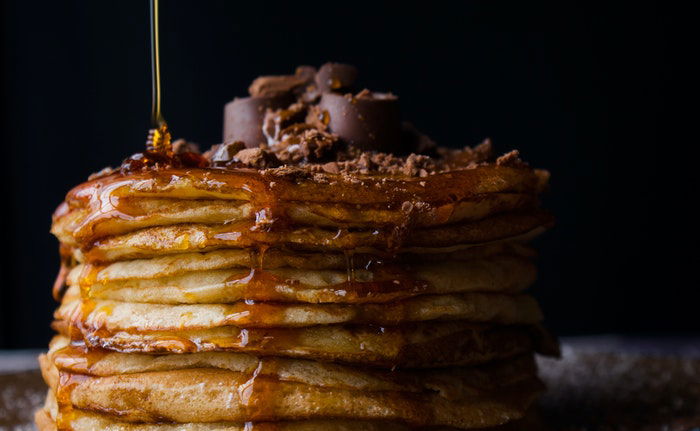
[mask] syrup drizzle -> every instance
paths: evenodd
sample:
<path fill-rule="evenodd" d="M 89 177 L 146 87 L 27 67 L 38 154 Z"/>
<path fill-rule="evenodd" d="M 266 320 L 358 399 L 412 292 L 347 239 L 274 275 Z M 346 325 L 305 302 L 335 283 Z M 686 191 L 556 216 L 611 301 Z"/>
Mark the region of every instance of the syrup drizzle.
<path fill-rule="evenodd" d="M 147 140 L 147 150 L 151 152 L 160 153 L 171 157 L 172 153 L 171 135 L 161 109 L 161 101 L 162 99 L 161 92 L 160 59 L 159 50 L 159 0 L 150 0 L 151 35 L 151 61 L 152 83 L 152 107 L 151 118 L 152 128 L 149 130 Z"/>

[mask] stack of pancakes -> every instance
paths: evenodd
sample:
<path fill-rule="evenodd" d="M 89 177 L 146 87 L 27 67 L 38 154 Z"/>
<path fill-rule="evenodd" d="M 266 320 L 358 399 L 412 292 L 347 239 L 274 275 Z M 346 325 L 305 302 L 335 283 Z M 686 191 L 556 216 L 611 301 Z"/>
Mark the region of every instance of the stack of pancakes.
<path fill-rule="evenodd" d="M 493 161 L 475 160 L 477 151 L 463 150 L 460 164 L 416 175 L 370 171 L 327 172 L 303 163 L 267 168 L 215 165 L 211 156 L 201 156 L 196 167 L 171 164 L 104 173 L 72 190 L 54 215 L 53 232 L 61 242 L 63 265 L 54 293 L 62 302 L 55 314 L 56 335 L 40 364 L 50 389 L 45 408 L 36 414 L 41 430 L 310 430 L 521 429 L 542 386 L 535 373 L 534 351 L 552 352 L 556 348 L 539 324 L 543 316 L 534 298 L 522 292 L 535 281 L 534 252 L 526 243 L 553 223 L 550 215 L 539 208 L 538 196 L 546 185 L 548 175 L 509 157 Z"/>

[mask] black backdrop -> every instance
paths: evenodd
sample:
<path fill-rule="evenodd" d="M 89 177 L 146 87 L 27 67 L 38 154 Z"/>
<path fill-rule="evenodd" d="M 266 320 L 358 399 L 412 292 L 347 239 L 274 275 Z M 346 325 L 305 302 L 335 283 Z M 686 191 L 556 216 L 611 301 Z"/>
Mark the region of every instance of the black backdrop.
<path fill-rule="evenodd" d="M 517 147 L 531 164 L 552 170 L 552 188 L 545 203 L 558 216 L 558 227 L 539 240 L 541 277 L 534 291 L 541 300 L 550 326 L 560 334 L 612 332 L 633 333 L 699 331 L 700 325 L 690 293 L 698 281 L 683 282 L 681 270 L 697 260 L 676 248 L 683 229 L 659 180 L 672 171 L 665 162 L 670 146 L 665 121 L 678 98 L 670 89 L 680 72 L 669 56 L 668 32 L 673 25 L 671 14 L 646 1 L 611 7 L 579 2 L 543 6 L 532 2 L 439 2 L 401 3 L 181 1 L 163 0 L 161 6 L 164 113 L 176 135 L 207 145 L 220 141 L 222 106 L 236 95 L 243 95 L 250 80 L 258 75 L 290 73 L 297 64 L 318 65 L 329 60 L 353 63 L 359 67 L 362 81 L 369 89 L 393 91 L 401 97 L 404 116 L 443 145 L 464 146 L 490 136 L 501 152 Z M 49 290 L 58 266 L 57 241 L 48 234 L 51 213 L 68 189 L 104 166 L 118 164 L 126 155 L 142 149 L 150 112 L 148 45 L 148 10 L 146 1 L 40 1 L 4 1 L 3 42 L 3 156 L 2 267 L 0 286 L 0 348 L 41 347 L 47 343 L 53 302 Z"/>

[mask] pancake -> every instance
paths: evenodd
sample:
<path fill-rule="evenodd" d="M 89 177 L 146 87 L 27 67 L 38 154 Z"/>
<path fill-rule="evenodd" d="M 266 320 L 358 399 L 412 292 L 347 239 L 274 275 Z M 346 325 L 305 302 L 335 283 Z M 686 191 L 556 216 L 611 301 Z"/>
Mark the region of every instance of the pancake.
<path fill-rule="evenodd" d="M 59 336 L 52 340 L 50 352 L 40 359 L 45 380 L 53 387 L 57 387 L 59 379 L 58 372 L 97 377 L 194 369 L 214 369 L 228 371 L 243 375 L 264 377 L 284 382 L 301 383 L 314 386 L 364 391 L 382 391 L 421 392 L 428 388 L 446 394 L 454 392 L 454 388 L 446 387 L 458 380 L 475 390 L 479 388 L 485 389 L 494 385 L 496 380 L 501 383 L 521 378 L 523 374 L 534 374 L 534 366 L 531 354 L 521 355 L 492 364 L 468 368 L 452 368 L 417 370 L 387 370 L 321 362 L 310 360 L 275 357 L 259 357 L 250 354 L 226 352 L 154 355 L 121 353 L 88 349 L 85 345 L 70 343 L 67 338 Z"/>
<path fill-rule="evenodd" d="M 237 200 L 206 200 L 122 197 L 119 202 L 119 210 L 100 212 L 96 218 L 89 208 L 73 211 L 61 221 L 76 239 L 93 238 L 109 235 L 117 235 L 148 227 L 187 223 L 200 223 L 207 224 L 232 223 L 255 219 L 254 207 L 250 202 Z M 318 204 L 299 202 L 292 202 L 284 204 L 284 212 L 294 224 L 332 228 L 365 228 L 402 223 L 404 216 L 403 212 L 377 207 L 336 204 Z M 416 226 L 427 227 L 440 224 L 479 220 L 493 214 L 534 207 L 536 202 L 536 196 L 528 193 L 492 193 L 473 197 L 469 200 L 458 202 L 453 205 L 438 206 L 430 212 L 417 215 L 413 221 Z"/>
<path fill-rule="evenodd" d="M 180 259 L 156 258 L 117 262 L 107 266 L 78 265 L 68 274 L 67 283 L 72 286 L 82 285 L 84 297 L 90 299 L 108 299 L 127 302 L 170 304 L 229 303 L 244 300 L 317 303 L 382 303 L 427 294 L 448 294 L 472 292 L 489 292 L 516 293 L 528 288 L 536 279 L 536 271 L 530 259 L 517 255 L 507 254 L 456 261 L 406 263 L 401 265 L 381 266 L 362 256 L 352 256 L 357 267 L 349 276 L 344 255 L 342 269 L 279 267 L 265 270 L 239 266 L 249 261 L 248 257 L 238 259 L 236 254 L 228 250 L 199 254 L 186 254 Z M 315 261 L 331 261 L 320 256 L 298 261 L 309 266 L 320 266 Z M 263 263 L 274 266 L 273 258 L 267 252 Z"/>
<path fill-rule="evenodd" d="M 452 427 L 413 427 L 403 423 L 383 421 L 365 421 L 336 419 L 330 420 L 310 420 L 287 422 L 205 423 L 170 424 L 164 423 L 154 424 L 130 423 L 124 422 L 112 416 L 92 413 L 75 409 L 71 411 L 70 418 L 64 420 L 72 431 L 92 431 L 96 430 L 109 431 L 457 431 Z M 525 418 L 500 426 L 473 431 L 539 431 L 543 428 L 534 412 L 529 412 Z M 38 411 L 35 416 L 39 431 L 56 431 L 56 424 L 48 402 L 46 407 Z"/>
<path fill-rule="evenodd" d="M 542 387 L 536 378 L 533 358 L 529 356 L 475 368 L 428 371 L 405 375 L 405 381 L 414 383 L 393 389 L 380 385 L 353 386 L 357 372 L 350 371 L 350 376 L 345 375 L 339 366 L 329 376 L 313 376 L 310 372 L 288 360 L 282 379 L 277 368 L 278 361 L 261 359 L 255 369 L 243 372 L 217 368 L 196 368 L 132 373 L 98 377 L 60 371 L 55 388 L 59 405 L 101 413 L 115 414 L 125 422 L 201 422 L 295 420 L 307 418 L 311 414 L 316 418 L 345 418 L 375 420 L 398 420 L 416 425 L 445 425 L 463 427 L 490 426 L 502 423 L 505 417 L 520 418 Z M 482 418 L 486 412 L 490 419 Z"/>
<path fill-rule="evenodd" d="M 534 324 L 543 319 L 537 301 L 527 295 L 506 295 L 473 293 L 446 295 L 427 295 L 384 304 L 299 304 L 241 301 L 230 304 L 199 304 L 177 305 L 149 304 L 101 300 L 87 300 L 73 299 L 80 293 L 76 287 L 67 294 L 63 305 L 57 310 L 55 317 L 60 320 L 71 320 L 72 325 L 88 328 L 92 331 L 103 329 L 111 332 L 122 331 L 159 331 L 188 330 L 234 326 L 241 328 L 286 328 L 341 324 L 396 325 L 407 322 L 464 320 L 471 322 L 485 322 L 507 324 Z"/>
<path fill-rule="evenodd" d="M 499 214 L 489 218 L 469 223 L 442 226 L 415 230 L 409 237 L 398 233 L 393 229 L 378 229 L 359 231 L 344 229 L 331 230 L 314 227 L 299 227 L 278 232 L 255 229 L 255 222 L 245 222 L 228 225 L 207 225 L 191 223 L 148 228 L 95 241 L 82 253 L 87 261 L 109 262 L 122 259 L 132 259 L 174 253 L 215 250 L 225 248 L 238 248 L 277 244 L 307 250 L 351 250 L 381 254 L 380 250 L 395 249 L 399 252 L 416 248 L 426 248 L 470 246 L 507 239 L 521 235 L 535 234 L 550 226 L 553 220 L 548 212 L 533 210 L 528 212 Z"/>
<path fill-rule="evenodd" d="M 520 205 L 508 204 L 489 204 L 491 197 L 481 204 L 482 209 L 463 210 L 459 203 L 465 201 L 485 201 L 481 196 L 497 193 L 534 195 L 543 188 L 547 180 L 547 174 L 529 169 L 489 165 L 418 179 L 369 176 L 358 181 L 337 175 L 320 174 L 307 178 L 244 170 L 219 172 L 215 170 L 202 170 L 174 171 L 162 170 L 131 174 L 127 177 L 112 175 L 85 183 L 69 193 L 65 205 L 55 212 L 52 231 L 64 243 L 70 245 L 87 244 L 99 238 L 149 226 L 182 223 L 185 217 L 181 214 L 194 211 L 187 220 L 191 223 L 195 220 L 210 224 L 215 222 L 243 220 L 251 216 L 251 209 L 246 209 L 246 201 L 255 207 L 264 206 L 276 216 L 293 217 L 304 222 L 320 219 L 353 222 L 360 211 L 375 227 L 377 222 L 390 221 L 396 224 L 403 224 L 406 214 L 396 223 L 396 218 L 382 216 L 385 212 L 372 212 L 371 205 L 380 205 L 402 214 L 403 203 L 420 201 L 431 206 L 431 212 L 420 211 L 424 220 L 437 219 L 444 223 L 477 218 L 475 214 L 488 214 L 490 205 L 495 213 L 509 207 L 527 207 L 532 201 Z M 133 204 L 139 198 L 202 200 L 205 207 L 214 199 L 214 211 L 206 212 L 192 209 L 192 204 L 163 205 L 163 201 Z M 287 202 L 301 202 L 299 209 L 287 211 Z M 356 213 L 346 207 L 328 204 L 345 204 L 355 207 Z M 135 222 L 128 227 L 117 219 Z M 304 214 L 313 214 L 318 217 L 305 217 Z M 222 216 L 227 212 L 233 219 Z M 104 227 L 97 227 L 108 220 Z"/>
<path fill-rule="evenodd" d="M 361 326 L 317 326 L 302 328 L 257 328 L 243 329 L 230 326 L 203 330 L 143 332 L 131 331 L 110 332 L 103 328 L 95 331 L 84 328 L 70 327 L 66 322 L 56 321 L 53 326 L 59 333 L 66 335 L 71 334 L 73 339 L 84 340 L 88 346 L 123 352 L 174 353 L 222 351 L 243 352 L 363 364 L 386 367 L 420 367 L 479 364 L 540 348 L 539 339 L 533 337 L 532 327 L 508 326 L 494 326 L 461 322 L 431 322 L 407 324 L 396 327 Z"/>

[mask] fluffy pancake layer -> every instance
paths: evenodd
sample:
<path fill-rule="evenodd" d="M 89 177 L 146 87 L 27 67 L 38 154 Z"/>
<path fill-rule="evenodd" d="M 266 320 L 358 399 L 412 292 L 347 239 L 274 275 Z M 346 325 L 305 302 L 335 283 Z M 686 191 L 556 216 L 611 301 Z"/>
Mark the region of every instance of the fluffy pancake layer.
<path fill-rule="evenodd" d="M 170 304 L 204 304 L 231 303 L 242 300 L 313 303 L 380 303 L 429 294 L 437 295 L 476 292 L 495 292 L 509 294 L 522 291 L 534 282 L 536 275 L 535 267 L 528 258 L 529 249 L 507 250 L 500 246 L 497 254 L 468 258 L 465 252 L 448 254 L 407 256 L 403 262 L 387 265 L 368 255 L 351 255 L 355 268 L 349 277 L 347 268 L 348 256 L 313 253 L 298 254 L 266 252 L 263 261 L 265 268 L 255 268 L 260 260 L 257 256 L 250 256 L 248 250 L 227 250 L 115 262 L 106 266 L 78 265 L 67 276 L 67 285 L 83 287 L 83 296 L 88 299 L 106 299 L 127 302 Z M 484 254 L 488 251 L 476 248 L 467 252 Z"/>
<path fill-rule="evenodd" d="M 79 186 L 69 193 L 64 204 L 56 211 L 52 230 L 65 245 L 86 247 L 98 239 L 150 227 L 161 227 L 161 232 L 169 225 L 188 223 L 208 225 L 225 223 L 244 226 L 246 221 L 265 222 L 284 219 L 292 224 L 335 228 L 401 226 L 408 221 L 415 227 L 433 226 L 482 219 L 497 213 L 532 208 L 548 177 L 546 173 L 524 168 L 486 165 L 474 168 L 433 175 L 424 179 L 380 176 L 348 177 L 340 175 L 318 174 L 311 176 L 285 175 L 240 169 L 235 171 L 201 170 L 160 170 L 103 177 Z M 539 224 L 551 224 L 551 219 L 542 215 Z M 291 236 L 289 240 L 305 241 Z"/>
<path fill-rule="evenodd" d="M 104 415 L 86 412 L 77 409 L 72 411 L 70 419 L 64 419 L 64 425 L 75 431 L 92 431 L 96 430 L 109 431 L 457 431 L 452 427 L 414 427 L 400 422 L 347 420 L 338 419 L 328 420 L 308 420 L 288 422 L 281 421 L 277 422 L 213 423 L 186 423 L 172 424 L 164 423 L 154 424 L 130 423 L 121 421 L 109 415 Z M 524 418 L 501 426 L 478 429 L 473 431 L 538 431 L 542 429 L 541 423 L 534 412 Z M 38 411 L 35 416 L 39 431 L 57 431 L 55 419 L 51 412 L 50 405 L 43 409 Z"/>
<path fill-rule="evenodd" d="M 127 367 L 112 358 L 92 358 L 72 347 L 60 347 L 65 341 L 55 340 L 51 355 L 59 359 L 43 358 L 42 363 L 45 377 L 55 390 L 59 405 L 105 414 L 116 414 L 124 422 L 224 422 L 286 420 L 344 417 L 367 420 L 396 420 L 414 425 L 445 425 L 463 427 L 488 426 L 502 423 L 504 416 L 518 418 L 542 388 L 535 376 L 533 356 L 525 356 L 502 362 L 471 368 L 451 368 L 439 370 L 389 372 L 290 359 L 257 358 L 246 355 L 219 355 L 209 354 L 179 355 L 175 358 L 166 357 L 157 365 L 143 355 L 129 360 Z M 67 370 L 80 361 L 93 363 L 79 374 Z M 100 376 L 90 374 L 92 370 L 99 370 Z"/>

